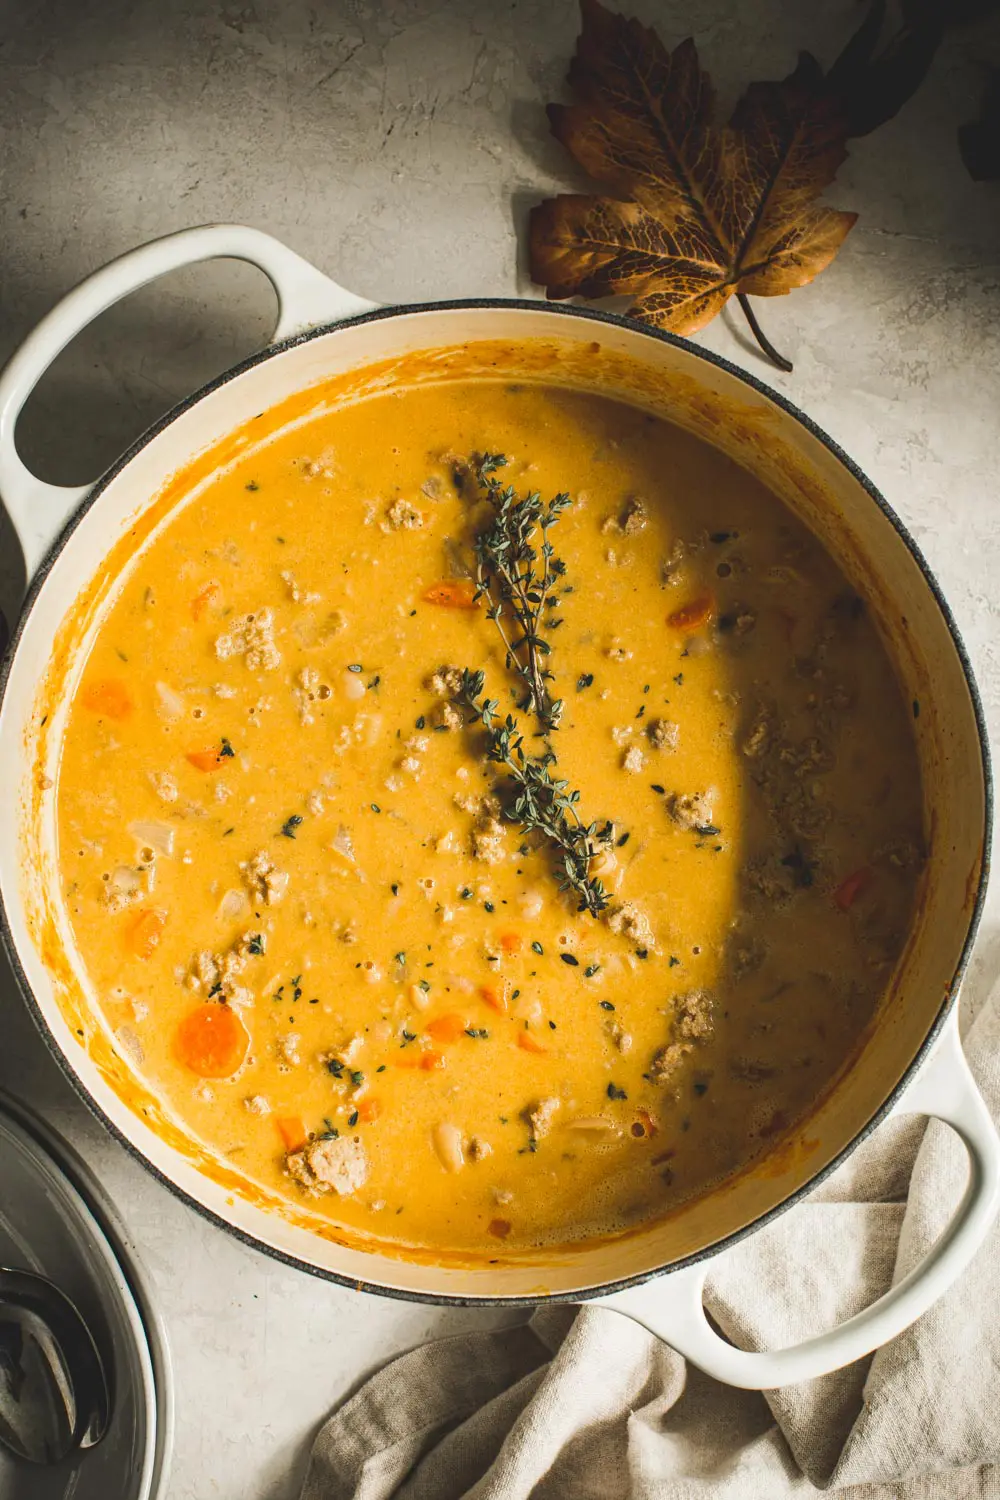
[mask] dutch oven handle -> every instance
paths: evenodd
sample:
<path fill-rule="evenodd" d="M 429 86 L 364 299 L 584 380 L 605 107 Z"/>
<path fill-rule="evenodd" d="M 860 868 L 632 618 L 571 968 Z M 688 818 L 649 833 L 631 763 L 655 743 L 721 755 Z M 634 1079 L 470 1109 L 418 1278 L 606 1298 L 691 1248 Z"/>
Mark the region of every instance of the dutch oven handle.
<path fill-rule="evenodd" d="M 918 1113 L 938 1118 L 956 1130 L 968 1152 L 971 1177 L 954 1215 L 922 1261 L 877 1301 L 836 1328 L 788 1348 L 755 1352 L 741 1350 L 722 1339 L 708 1323 L 703 1304 L 703 1289 L 713 1258 L 599 1300 L 599 1305 L 610 1307 L 632 1318 L 714 1378 L 735 1387 L 766 1390 L 820 1377 L 859 1359 L 895 1338 L 940 1298 L 962 1273 L 985 1239 L 1000 1206 L 1000 1138 L 962 1052 L 954 1006 L 933 1055 L 906 1090 L 893 1113 Z"/>
<path fill-rule="evenodd" d="M 340 321 L 378 306 L 346 291 L 276 239 L 251 227 L 221 224 L 196 227 L 152 241 L 103 266 L 72 290 L 42 319 L 12 357 L 0 377 L 0 494 L 21 542 L 29 580 L 59 530 L 93 486 L 66 487 L 47 484 L 31 474 L 19 458 L 15 444 L 15 426 L 24 403 L 50 364 L 83 328 L 120 299 L 170 271 L 202 261 L 223 258 L 243 260 L 259 268 L 272 283 L 279 301 L 279 319 L 271 342 L 279 342 L 310 327 Z"/>

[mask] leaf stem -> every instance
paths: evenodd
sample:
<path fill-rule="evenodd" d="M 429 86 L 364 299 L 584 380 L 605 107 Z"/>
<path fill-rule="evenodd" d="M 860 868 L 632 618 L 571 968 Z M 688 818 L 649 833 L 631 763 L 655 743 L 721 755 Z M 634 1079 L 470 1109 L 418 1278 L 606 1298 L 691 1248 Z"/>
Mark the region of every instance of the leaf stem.
<path fill-rule="evenodd" d="M 549 745 L 541 756 L 527 755 L 519 726 L 513 716 L 498 717 L 498 701 L 484 697 L 485 673 L 465 669 L 457 701 L 473 715 L 487 735 L 487 759 L 507 772 L 507 796 L 501 807 L 503 818 L 520 825 L 525 833 L 539 835 L 547 842 L 561 889 L 572 891 L 577 898 L 579 911 L 598 917 L 608 904 L 608 894 L 599 878 L 591 873 L 591 861 L 602 848 L 611 845 L 615 834 L 611 822 L 584 824 L 577 807 L 579 792 L 570 789 L 568 782 L 551 774 L 557 758 Z"/>
<path fill-rule="evenodd" d="M 737 293 L 737 300 L 745 316 L 753 336 L 761 349 L 777 368 L 790 373 L 793 369 L 793 364 L 776 350 L 764 333 L 752 308 L 749 297 L 744 293 Z"/>

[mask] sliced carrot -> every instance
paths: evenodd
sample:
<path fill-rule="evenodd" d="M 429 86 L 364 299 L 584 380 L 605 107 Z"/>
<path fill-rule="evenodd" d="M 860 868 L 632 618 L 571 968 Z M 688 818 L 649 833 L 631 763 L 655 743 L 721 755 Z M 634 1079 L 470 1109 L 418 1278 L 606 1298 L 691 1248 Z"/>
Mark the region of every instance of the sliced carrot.
<path fill-rule="evenodd" d="M 378 1119 L 380 1112 L 380 1105 L 377 1098 L 371 1097 L 358 1102 L 356 1107 L 359 1120 L 363 1123 L 372 1123 Z"/>
<path fill-rule="evenodd" d="M 185 752 L 185 759 L 198 770 L 207 773 L 218 769 L 222 765 L 224 757 L 218 749 L 207 749 Z"/>
<path fill-rule="evenodd" d="M 213 580 L 206 584 L 196 596 L 191 600 L 190 611 L 194 620 L 199 621 L 210 606 L 216 603 L 221 593 L 221 587 L 219 583 Z"/>
<path fill-rule="evenodd" d="M 304 1123 L 301 1117 L 297 1116 L 276 1116 L 274 1122 L 288 1152 L 293 1152 L 298 1150 L 306 1144 L 308 1137 Z"/>
<path fill-rule="evenodd" d="M 695 629 L 707 622 L 714 612 L 714 601 L 711 595 L 706 594 L 690 601 L 667 616 L 667 623 L 672 629 L 687 630 Z"/>
<path fill-rule="evenodd" d="M 848 876 L 836 889 L 833 894 L 833 903 L 843 912 L 850 910 L 858 896 L 867 888 L 873 877 L 873 869 L 869 866 L 863 866 Z"/>
<path fill-rule="evenodd" d="M 207 1078 L 226 1078 L 236 1072 L 246 1055 L 250 1041 L 249 1035 L 236 1013 L 227 1005 L 208 1002 L 190 1012 L 178 1025 L 176 1036 L 177 1053 L 184 1065 L 200 1076 Z"/>
<path fill-rule="evenodd" d="M 517 1035 L 517 1045 L 523 1050 L 532 1054 L 539 1055 L 545 1055 L 547 1050 L 530 1032 L 524 1031 L 520 1031 Z"/>
<path fill-rule="evenodd" d="M 159 908 L 142 907 L 132 912 L 125 928 L 125 938 L 126 946 L 133 955 L 144 960 L 150 960 L 162 937 L 167 922 L 167 913 Z"/>
<path fill-rule="evenodd" d="M 469 1024 L 468 1020 L 458 1013 L 447 1013 L 431 1020 L 425 1028 L 428 1035 L 437 1043 L 446 1045 L 457 1042 L 464 1034 Z"/>
<path fill-rule="evenodd" d="M 506 988 L 501 990 L 492 985 L 484 985 L 479 987 L 479 994 L 484 1003 L 499 1014 L 507 1013 L 508 1005 Z"/>
<path fill-rule="evenodd" d="M 133 700 L 124 682 L 118 679 L 104 679 L 92 683 L 84 688 L 80 700 L 85 708 L 99 715 L 121 721 L 128 717 L 134 707 Z"/>
<path fill-rule="evenodd" d="M 504 1239 L 511 1233 L 512 1225 L 508 1220 L 497 1218 L 490 1221 L 488 1228 L 488 1233 L 492 1236 L 500 1239 Z"/>
<path fill-rule="evenodd" d="M 470 609 L 476 607 L 476 585 L 471 579 L 458 579 L 441 581 L 429 586 L 422 595 L 424 602 L 450 608 Z"/>
<path fill-rule="evenodd" d="M 501 934 L 499 939 L 501 948 L 504 953 L 511 955 L 519 953 L 523 946 L 523 938 L 520 933 L 511 931 Z"/>

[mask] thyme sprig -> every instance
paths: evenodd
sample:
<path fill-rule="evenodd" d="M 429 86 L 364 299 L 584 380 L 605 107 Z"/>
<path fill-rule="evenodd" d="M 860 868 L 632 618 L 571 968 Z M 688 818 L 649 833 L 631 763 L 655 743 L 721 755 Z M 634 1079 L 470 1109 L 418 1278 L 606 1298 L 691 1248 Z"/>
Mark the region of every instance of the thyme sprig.
<path fill-rule="evenodd" d="M 550 848 L 561 890 L 572 890 L 578 899 L 578 909 L 597 917 L 607 906 L 609 897 L 601 880 L 590 873 L 591 862 L 601 848 L 613 844 L 614 828 L 610 822 L 584 824 L 578 809 L 580 791 L 570 788 L 567 780 L 552 775 L 557 757 L 549 744 L 538 757 L 527 752 L 516 720 L 509 714 L 501 720 L 497 700 L 484 697 L 485 673 L 465 668 L 459 702 L 472 713 L 487 735 L 487 760 L 505 768 L 508 784 L 501 796 L 501 811 L 506 820 L 520 825 L 525 833 L 540 835 Z"/>
<path fill-rule="evenodd" d="M 563 492 L 544 503 L 536 490 L 519 496 L 513 485 L 503 485 L 495 474 L 509 462 L 503 454 L 485 453 L 474 463 L 475 476 L 494 512 L 489 523 L 475 539 L 477 599 L 485 597 L 490 601 L 488 616 L 495 621 L 505 648 L 507 669 L 517 671 L 527 686 L 527 695 L 520 707 L 537 715 L 543 733 L 558 727 L 563 701 L 553 698 L 548 685 L 554 678 L 546 663 L 551 647 L 541 632 L 544 609 L 554 599 L 553 588 L 566 571 L 565 563 L 556 556 L 548 532 L 573 501 Z"/>

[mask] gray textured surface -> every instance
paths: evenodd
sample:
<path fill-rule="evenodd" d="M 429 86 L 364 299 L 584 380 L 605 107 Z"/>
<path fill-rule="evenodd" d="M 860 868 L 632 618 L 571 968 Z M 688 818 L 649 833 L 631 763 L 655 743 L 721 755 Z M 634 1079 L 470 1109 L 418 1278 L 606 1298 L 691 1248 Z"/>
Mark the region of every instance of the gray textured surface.
<path fill-rule="evenodd" d="M 152 0 L 8 0 L 0 6 L 0 254 L 0 355 L 5 357 L 49 305 L 85 273 L 134 244 L 190 223 L 233 218 L 270 230 L 356 292 L 385 301 L 528 291 L 514 233 L 532 199 L 573 177 L 547 133 L 541 105 L 557 95 L 577 25 L 571 0 L 410 0 L 197 4 Z M 780 387 L 846 446 L 903 514 L 939 575 L 972 651 L 994 733 L 1000 725 L 999 619 L 1000 521 L 995 493 L 1000 374 L 1000 185 L 972 185 L 956 156 L 954 124 L 974 113 L 984 59 L 1000 60 L 1000 34 L 986 26 L 948 40 L 923 91 L 899 119 L 854 146 L 830 199 L 863 215 L 836 264 L 811 287 L 761 308 L 770 336 L 796 363 L 789 377 L 765 368 L 734 319 L 718 319 L 703 340 Z M 286 1500 L 309 1432 L 332 1401 L 389 1352 L 431 1334 L 487 1321 L 486 1315 L 418 1309 L 355 1296 L 274 1266 L 196 1219 L 132 1163 L 85 1114 L 44 1052 L 4 975 L 0 1083 L 31 1099 L 72 1136 L 114 1192 L 160 1288 L 173 1337 L 179 1382 L 179 1431 L 171 1500 Z M 268 285 L 248 268 L 222 265 L 179 274 L 109 313 L 64 355 L 26 411 L 19 436 L 24 455 L 44 478 L 66 483 L 90 479 L 163 408 L 266 338 L 274 310 Z M 690 0 L 686 3 L 634 3 L 671 43 L 693 30 L 726 95 L 748 78 L 787 71 L 800 44 L 829 58 L 858 15 L 854 0 L 804 7 L 791 0 Z M 969 988 L 972 1001 L 1000 955 L 1000 908 L 991 902 Z M 10 537 L 0 531 L 4 575 L 14 571 Z"/>

